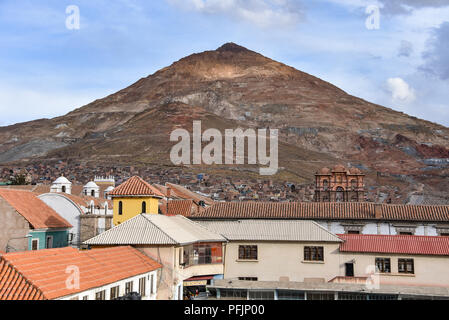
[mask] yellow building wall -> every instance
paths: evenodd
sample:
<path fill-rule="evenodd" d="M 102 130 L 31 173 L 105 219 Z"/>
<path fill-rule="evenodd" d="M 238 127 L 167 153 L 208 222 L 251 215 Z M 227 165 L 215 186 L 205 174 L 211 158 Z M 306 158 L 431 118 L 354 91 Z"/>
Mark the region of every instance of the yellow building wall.
<path fill-rule="evenodd" d="M 113 197 L 113 224 L 117 225 L 126 221 L 142 213 L 142 204 L 145 200 L 146 204 L 146 214 L 158 214 L 158 199 L 151 197 Z M 122 215 L 118 214 L 120 201 L 122 201 Z"/>

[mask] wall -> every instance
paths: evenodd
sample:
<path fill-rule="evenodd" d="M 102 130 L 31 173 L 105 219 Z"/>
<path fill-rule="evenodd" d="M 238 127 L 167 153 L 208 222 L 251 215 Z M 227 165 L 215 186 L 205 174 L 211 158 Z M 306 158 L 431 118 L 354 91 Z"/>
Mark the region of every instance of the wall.
<path fill-rule="evenodd" d="M 148 214 L 158 214 L 158 199 L 150 197 L 113 197 L 113 214 L 114 218 L 113 220 L 113 224 L 116 225 L 132 218 L 142 213 L 142 202 L 146 202 L 146 210 Z M 119 206 L 119 201 L 122 201 L 123 205 L 123 214 L 121 215 L 118 214 Z"/>
<path fill-rule="evenodd" d="M 339 271 L 338 243 L 317 243 L 283 242 L 264 242 L 260 241 L 248 242 L 239 242 L 231 241 L 226 246 L 224 274 L 224 279 L 235 279 L 239 277 L 257 277 L 259 281 L 278 281 L 285 280 L 302 282 L 307 278 L 320 278 L 327 281 L 333 278 Z M 324 246 L 324 262 L 303 262 L 304 246 Z M 238 255 L 239 245 L 258 245 L 258 261 L 242 261 L 238 259 Z"/>
<path fill-rule="evenodd" d="M 138 275 L 106 285 L 96 288 L 84 291 L 83 292 L 67 296 L 55 300 L 83 300 L 83 297 L 88 296 L 87 300 L 96 300 L 96 293 L 100 292 L 105 289 L 106 293 L 106 300 L 110 300 L 110 289 L 114 287 L 119 286 L 119 297 L 124 296 L 125 294 L 125 288 L 126 283 L 132 281 L 133 283 L 133 292 L 139 292 L 139 279 L 145 276 L 146 280 L 146 295 L 141 300 L 156 300 L 158 295 L 157 286 L 158 277 L 157 279 L 157 270 L 151 272 Z M 151 276 L 155 277 L 154 278 L 153 285 L 153 294 L 151 294 L 150 286 L 151 284 Z"/>
<path fill-rule="evenodd" d="M 68 233 L 69 233 L 67 229 L 57 229 L 55 230 L 49 229 L 45 230 L 30 230 L 29 234 L 32 235 L 28 242 L 28 250 L 32 249 L 32 239 L 38 239 L 39 241 L 38 250 L 46 249 L 46 240 L 47 236 L 53 236 L 53 243 L 52 248 L 59 248 L 68 246 Z"/>
<path fill-rule="evenodd" d="M 24 251 L 28 249 L 28 239 L 24 237 L 28 234 L 30 227 L 28 221 L 19 214 L 14 208 L 10 206 L 8 202 L 1 198 L 0 199 L 0 251 L 6 251 L 7 244 L 15 249 L 10 250 L 13 251 Z M 12 238 L 21 238 L 19 239 L 10 239 Z"/>
<path fill-rule="evenodd" d="M 345 267 L 344 263 L 355 259 L 354 268 L 354 275 L 357 277 L 365 277 L 370 275 L 367 269 L 370 265 L 372 269 L 375 264 L 375 258 L 390 258 L 391 264 L 391 273 L 387 274 L 379 274 L 379 280 L 381 284 L 411 285 L 422 286 L 449 286 L 449 257 L 441 256 L 408 255 L 388 254 L 358 253 L 347 253 L 341 252 L 341 262 L 339 268 L 339 276 L 345 276 Z M 415 275 L 403 274 L 398 273 L 398 258 L 413 258 Z"/>
<path fill-rule="evenodd" d="M 113 218 L 112 215 L 104 216 L 106 215 L 93 215 L 91 214 L 87 215 L 83 214 L 80 218 L 80 241 L 81 243 L 94 237 L 97 235 L 97 228 L 103 228 L 108 231 L 111 227 Z"/>
<path fill-rule="evenodd" d="M 81 209 L 71 200 L 67 198 L 62 195 L 53 193 L 49 193 L 40 195 L 39 198 L 58 213 L 62 217 L 68 221 L 73 227 L 68 232 L 73 234 L 73 243 L 78 243 L 80 238 L 80 216 L 82 213 Z"/>

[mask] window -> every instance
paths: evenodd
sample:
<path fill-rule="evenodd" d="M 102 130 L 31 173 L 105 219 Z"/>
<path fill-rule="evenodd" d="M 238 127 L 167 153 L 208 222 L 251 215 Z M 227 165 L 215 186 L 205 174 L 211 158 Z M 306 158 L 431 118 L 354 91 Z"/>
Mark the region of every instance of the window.
<path fill-rule="evenodd" d="M 240 277 L 237 279 L 244 281 L 258 281 L 258 278 L 256 277 Z"/>
<path fill-rule="evenodd" d="M 382 273 L 390 273 L 391 271 L 391 269 L 390 258 L 376 258 L 375 260 L 376 270 L 377 270 Z"/>
<path fill-rule="evenodd" d="M 206 264 L 217 264 L 222 263 L 222 243 L 198 243 L 183 247 L 183 254 L 182 263 L 186 268 L 193 265 Z"/>
<path fill-rule="evenodd" d="M 347 233 L 350 234 L 360 234 L 360 231 L 356 230 L 348 230 Z"/>
<path fill-rule="evenodd" d="M 249 291 L 249 300 L 274 300 L 274 291 Z"/>
<path fill-rule="evenodd" d="M 79 296 L 74 296 L 76 297 L 73 297 L 69 300 L 79 300 Z"/>
<path fill-rule="evenodd" d="M 248 294 L 246 289 L 220 289 L 220 296 L 223 298 L 244 298 L 246 299 Z"/>
<path fill-rule="evenodd" d="M 335 294 L 333 293 L 314 293 L 308 292 L 307 295 L 307 300 L 335 300 Z"/>
<path fill-rule="evenodd" d="M 154 294 L 154 275 L 151 275 L 150 286 L 150 293 L 153 294 Z"/>
<path fill-rule="evenodd" d="M 398 259 L 398 272 L 401 273 L 414 274 L 414 260 L 412 259 Z"/>
<path fill-rule="evenodd" d="M 240 245 L 239 248 L 239 260 L 257 260 L 258 258 L 258 247 L 255 245 Z"/>
<path fill-rule="evenodd" d="M 119 297 L 119 286 L 115 286 L 117 287 L 112 287 L 110 290 L 110 300 L 115 299 Z"/>
<path fill-rule="evenodd" d="M 440 236 L 449 236 L 449 233 L 443 233 L 445 232 L 441 233 L 440 232 Z"/>
<path fill-rule="evenodd" d="M 132 292 L 133 290 L 133 282 L 131 281 L 132 282 L 127 282 L 125 286 L 125 294 L 128 294 Z"/>
<path fill-rule="evenodd" d="M 278 300 L 305 300 L 305 296 L 304 292 L 299 291 L 287 290 L 278 290 Z"/>
<path fill-rule="evenodd" d="M 62 193 L 66 193 L 66 186 L 62 186 Z"/>
<path fill-rule="evenodd" d="M 101 291 L 96 293 L 96 300 L 105 300 L 105 295 L 106 291 L 104 290 Z"/>
<path fill-rule="evenodd" d="M 413 235 L 413 233 L 411 232 L 399 232 L 399 235 Z"/>
<path fill-rule="evenodd" d="M 95 191 L 93 190 L 91 190 L 91 196 L 94 197 L 95 197 Z"/>
<path fill-rule="evenodd" d="M 144 200 L 142 203 L 142 213 L 146 213 L 146 203 Z"/>
<path fill-rule="evenodd" d="M 49 248 L 53 248 L 53 236 L 47 236 L 46 239 L 46 246 L 47 250 Z"/>
<path fill-rule="evenodd" d="M 32 242 L 32 250 L 38 250 L 39 244 L 39 240 L 37 239 L 33 239 Z"/>
<path fill-rule="evenodd" d="M 88 300 L 88 296 L 84 296 L 83 299 L 84 300 Z"/>
<path fill-rule="evenodd" d="M 304 260 L 307 261 L 324 261 L 323 248 L 324 247 L 304 247 Z"/>
<path fill-rule="evenodd" d="M 142 297 L 146 296 L 146 278 L 144 277 L 139 279 L 139 292 L 141 296 Z"/>
<path fill-rule="evenodd" d="M 123 214 L 123 205 L 122 201 L 119 201 L 118 208 L 118 214 L 121 215 Z"/>

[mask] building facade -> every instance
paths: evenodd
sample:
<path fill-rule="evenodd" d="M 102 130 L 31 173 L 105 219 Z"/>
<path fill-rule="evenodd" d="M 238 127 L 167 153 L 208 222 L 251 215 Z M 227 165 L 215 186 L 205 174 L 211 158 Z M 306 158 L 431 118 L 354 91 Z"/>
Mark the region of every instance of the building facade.
<path fill-rule="evenodd" d="M 364 174 L 359 169 L 354 167 L 348 169 L 341 165 L 337 165 L 332 169 L 324 168 L 315 174 L 315 193 L 314 200 L 317 202 L 360 202 L 365 200 Z"/>

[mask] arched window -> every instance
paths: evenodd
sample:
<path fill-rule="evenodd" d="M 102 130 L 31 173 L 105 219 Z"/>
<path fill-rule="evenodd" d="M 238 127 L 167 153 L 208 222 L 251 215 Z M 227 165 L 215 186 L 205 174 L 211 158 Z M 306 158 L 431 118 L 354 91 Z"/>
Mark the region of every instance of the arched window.
<path fill-rule="evenodd" d="M 118 208 L 118 214 L 121 215 L 123 214 L 123 205 L 122 201 L 119 201 Z"/>
<path fill-rule="evenodd" d="M 336 190 L 336 194 L 335 199 L 336 202 L 342 202 L 346 201 L 344 199 L 344 189 L 342 187 L 338 187 Z"/>
<path fill-rule="evenodd" d="M 328 188 L 329 187 L 329 183 L 328 180 L 323 180 L 323 188 L 326 192 Z"/>
<path fill-rule="evenodd" d="M 91 196 L 94 197 L 95 197 L 95 192 L 93 189 L 91 192 Z"/>
<path fill-rule="evenodd" d="M 146 213 L 146 203 L 144 200 L 142 203 L 142 213 Z"/>
<path fill-rule="evenodd" d="M 66 186 L 62 186 L 62 193 L 66 193 Z"/>

